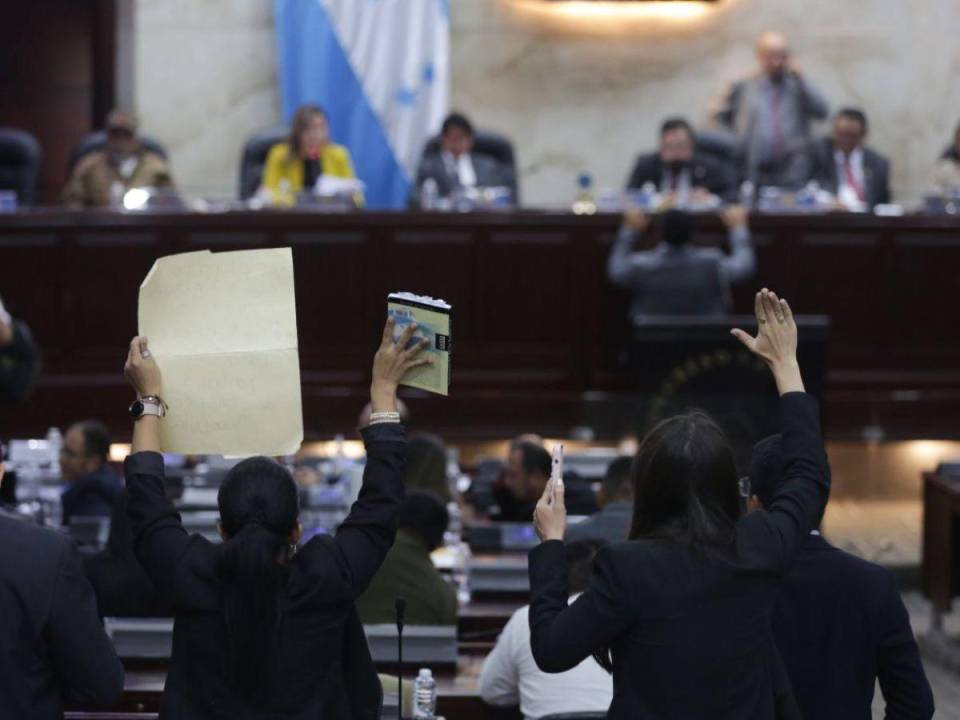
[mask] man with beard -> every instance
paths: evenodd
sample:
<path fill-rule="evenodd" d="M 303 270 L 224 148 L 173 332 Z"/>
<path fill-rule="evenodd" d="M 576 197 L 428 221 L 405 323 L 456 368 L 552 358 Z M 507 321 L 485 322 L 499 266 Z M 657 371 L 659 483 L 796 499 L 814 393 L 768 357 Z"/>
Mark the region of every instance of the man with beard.
<path fill-rule="evenodd" d="M 173 183 L 167 161 L 159 155 L 144 148 L 136 132 L 136 123 L 130 114 L 114 109 L 108 116 L 106 126 L 106 142 L 103 149 L 93 151 L 82 158 L 74 168 L 63 192 L 63 203 L 73 207 L 102 207 L 110 205 L 113 189 L 117 183 L 125 192 L 132 188 L 173 188 Z"/>

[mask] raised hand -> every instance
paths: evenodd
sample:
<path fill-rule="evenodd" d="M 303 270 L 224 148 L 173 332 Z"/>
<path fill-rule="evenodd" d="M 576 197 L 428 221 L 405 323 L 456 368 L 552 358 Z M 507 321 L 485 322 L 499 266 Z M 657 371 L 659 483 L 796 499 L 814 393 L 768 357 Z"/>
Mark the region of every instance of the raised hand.
<path fill-rule="evenodd" d="M 797 351 L 797 328 L 791 308 L 785 299 L 778 298 L 776 294 L 765 288 L 755 295 L 755 312 L 758 325 L 757 337 L 752 337 L 742 329 L 732 329 L 732 334 L 749 350 L 765 361 L 771 369 L 781 395 L 787 392 L 804 390 L 796 355 Z"/>
<path fill-rule="evenodd" d="M 392 316 L 387 319 L 383 332 L 381 343 L 374 358 L 371 388 L 371 401 L 374 412 L 391 412 L 396 410 L 396 392 L 400 381 L 409 370 L 432 363 L 432 359 L 419 356 L 422 350 L 429 344 L 429 340 L 423 339 L 407 350 L 408 344 L 417 328 L 416 324 L 411 323 L 402 332 L 398 341 L 394 342 L 393 335 L 396 322 Z"/>
<path fill-rule="evenodd" d="M 564 494 L 565 490 L 564 485 L 548 481 L 543 494 L 537 504 L 534 514 L 534 527 L 541 541 L 556 540 L 562 540 L 565 534 L 567 522 Z"/>
<path fill-rule="evenodd" d="M 162 387 L 162 378 L 160 369 L 148 348 L 148 338 L 137 336 L 131 341 L 126 362 L 124 366 L 124 373 L 127 379 L 139 397 L 150 396 L 160 396 Z"/>

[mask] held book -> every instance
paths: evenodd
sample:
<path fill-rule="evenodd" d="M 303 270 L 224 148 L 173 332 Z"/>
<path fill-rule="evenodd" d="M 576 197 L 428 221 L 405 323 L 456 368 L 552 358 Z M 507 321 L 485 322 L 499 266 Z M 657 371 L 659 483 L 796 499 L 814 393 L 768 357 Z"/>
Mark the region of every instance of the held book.
<path fill-rule="evenodd" d="M 425 338 L 430 342 L 421 353 L 432 359 L 434 363 L 410 370 L 404 377 L 401 384 L 446 396 L 449 389 L 450 365 L 452 345 L 451 326 L 452 307 L 444 301 L 407 292 L 396 292 L 388 295 L 388 315 L 396 319 L 395 340 L 409 324 L 416 323 L 418 327 L 411 342 Z"/>

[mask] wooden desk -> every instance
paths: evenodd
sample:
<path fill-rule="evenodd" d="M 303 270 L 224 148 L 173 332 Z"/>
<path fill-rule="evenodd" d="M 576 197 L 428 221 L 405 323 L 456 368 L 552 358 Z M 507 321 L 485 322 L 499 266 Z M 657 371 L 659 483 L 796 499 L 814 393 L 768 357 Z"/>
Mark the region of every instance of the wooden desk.
<path fill-rule="evenodd" d="M 934 612 L 933 625 L 936 630 L 940 629 L 943 614 L 950 612 L 953 597 L 960 592 L 960 524 L 960 477 L 943 477 L 929 471 L 923 475 L 923 542 L 922 553 L 924 594 L 931 600 Z"/>
<path fill-rule="evenodd" d="M 407 288 L 444 297 L 455 305 L 456 357 L 450 398 L 417 398 L 411 402 L 415 425 L 443 433 L 449 439 L 504 437 L 533 430 L 563 437 L 576 425 L 594 424 L 599 439 L 615 439 L 616 427 L 603 425 L 605 400 L 626 390 L 617 359 L 627 333 L 627 294 L 608 285 L 604 265 L 619 222 L 617 216 L 527 212 L 470 214 L 265 212 L 125 214 L 57 209 L 0 215 L 0 290 L 9 309 L 29 322 L 44 349 L 45 375 L 30 402 L 0 415 L 0 435 L 42 436 L 52 423 L 62 425 L 95 412 L 122 436 L 129 433 L 128 392 L 120 373 L 121 354 L 135 331 L 138 286 L 156 257 L 177 252 L 291 246 L 294 252 L 306 436 L 331 436 L 353 426 L 367 391 L 370 360 L 378 339 L 387 292 Z M 735 311 L 749 314 L 753 289 L 765 284 L 789 298 L 796 312 L 828 315 L 834 324 L 828 365 L 827 432 L 832 439 L 859 438 L 863 426 L 881 425 L 890 439 L 953 437 L 960 422 L 960 326 L 952 310 L 960 283 L 960 219 L 947 217 L 884 218 L 842 214 L 815 216 L 757 216 L 752 219 L 759 263 L 757 277 L 735 291 Z M 698 243 L 721 244 L 725 233 L 715 218 L 700 223 Z"/>

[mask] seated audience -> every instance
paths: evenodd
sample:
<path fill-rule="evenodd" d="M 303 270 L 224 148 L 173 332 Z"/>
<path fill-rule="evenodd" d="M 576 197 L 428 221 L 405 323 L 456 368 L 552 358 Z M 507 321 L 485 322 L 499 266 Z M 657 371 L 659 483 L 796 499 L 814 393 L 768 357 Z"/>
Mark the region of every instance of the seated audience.
<path fill-rule="evenodd" d="M 934 713 L 933 699 L 906 611 L 890 571 L 835 548 L 814 529 L 798 545 L 793 562 L 787 570 L 774 609 L 772 624 L 776 644 L 784 661 L 803 717 L 821 720 L 870 719 L 875 686 L 879 680 L 888 718 L 930 719 Z M 772 507 L 785 484 L 786 451 L 781 436 L 771 436 L 756 445 L 750 465 L 751 509 Z"/>
<path fill-rule="evenodd" d="M 521 436 L 511 443 L 506 465 L 494 488 L 494 496 L 500 512 L 493 516 L 497 521 L 516 522 L 531 522 L 537 500 L 543 492 L 551 473 L 552 462 L 550 454 L 528 434 Z M 596 511 L 596 500 L 588 484 L 576 478 L 569 478 L 567 489 L 571 514 L 588 515 Z"/>
<path fill-rule="evenodd" d="M 115 109 L 108 115 L 106 125 L 106 146 L 101 150 L 96 150 L 83 157 L 73 169 L 63 193 L 63 203 L 75 207 L 103 207 L 111 205 L 114 184 L 122 186 L 124 192 L 132 188 L 173 188 L 170 168 L 166 160 L 159 155 L 144 148 L 136 134 L 136 122 L 130 114 Z"/>
<path fill-rule="evenodd" d="M 742 207 L 734 206 L 724 210 L 723 219 L 729 230 L 731 254 L 727 255 L 721 249 L 692 246 L 693 218 L 682 210 L 669 210 L 658 217 L 661 243 L 649 250 L 633 250 L 634 241 L 650 226 L 650 216 L 635 210 L 627 212 L 608 259 L 607 274 L 612 283 L 632 290 L 634 294 L 630 315 L 635 319 L 661 315 L 721 316 L 731 308 L 730 285 L 750 277 L 755 269 L 755 257 L 751 242 L 746 212 Z"/>
<path fill-rule="evenodd" d="M 439 197 L 447 197 L 460 189 L 476 187 L 492 187 L 508 185 L 508 171 L 495 159 L 486 155 L 473 153 L 474 127 L 467 117 L 459 113 L 452 113 L 443 121 L 438 149 L 425 153 L 421 159 L 416 178 L 415 187 L 417 194 L 428 179 L 432 179 L 436 184 Z"/>
<path fill-rule="evenodd" d="M 758 185 L 782 186 L 789 184 L 789 166 L 792 155 L 803 148 L 810 138 L 812 123 L 828 117 L 829 107 L 824 97 L 792 61 L 786 36 L 778 32 L 764 32 L 757 40 L 756 55 L 759 67 L 757 74 L 734 83 L 723 95 L 712 116 L 718 126 L 733 133 L 740 141 L 743 155 L 742 177 Z"/>
<path fill-rule="evenodd" d="M 542 541 L 529 555 L 531 651 L 540 670 L 553 673 L 568 671 L 592 655 L 613 674 L 613 699 L 607 716 L 612 720 L 640 718 L 708 718 L 719 720 L 774 718 L 780 689 L 770 617 L 794 552 L 817 524 L 830 489 L 816 400 L 805 393 L 797 358 L 797 329 L 790 306 L 767 289 L 756 295 L 757 337 L 735 329 L 733 335 L 771 368 L 780 396 L 784 453 L 784 484 L 766 511 L 742 514 L 734 452 L 718 425 L 703 412 L 691 412 L 661 421 L 642 441 L 633 464 L 635 510 L 629 542 L 610 545 L 597 554 L 590 586 L 570 604 L 564 538 L 566 527 L 565 489 L 550 483 L 536 508 L 535 527 Z"/>
<path fill-rule="evenodd" d="M 121 491 L 114 504 L 110 517 L 110 530 L 106 550 L 84 557 L 83 561 L 85 573 L 94 590 L 100 615 L 104 617 L 168 617 L 172 615 L 172 608 L 160 598 L 151 580 L 134 556 L 133 537 L 127 513 L 127 491 Z"/>
<path fill-rule="evenodd" d="M 831 136 L 812 142 L 805 151 L 796 155 L 791 168 L 792 184 L 800 188 L 813 180 L 836 196 L 840 204 L 855 209 L 862 207 L 871 208 L 878 204 L 889 203 L 891 199 L 889 183 L 889 160 L 864 144 L 868 134 L 868 123 L 865 113 L 852 107 L 839 110 L 834 119 Z"/>
<path fill-rule="evenodd" d="M 22 400 L 30 393 L 39 370 L 39 351 L 34 341 L 29 327 L 22 321 L 12 318 L 0 299 L 0 403 Z"/>
<path fill-rule="evenodd" d="M 393 623 L 396 618 L 395 603 L 397 596 L 406 598 L 406 622 L 411 625 L 456 625 L 458 602 L 455 587 L 444 580 L 432 562 L 430 554 L 443 544 L 443 537 L 449 522 L 449 514 L 443 501 L 434 493 L 423 490 L 411 490 L 401 504 L 396 538 L 380 569 L 356 604 L 361 620 L 366 624 Z"/>
<path fill-rule="evenodd" d="M 447 474 L 447 448 L 438 436 L 427 434 L 418 434 L 410 439 L 407 452 L 407 466 L 405 487 L 409 490 L 419 489 L 429 491 L 441 499 L 444 505 L 452 500 Z"/>
<path fill-rule="evenodd" d="M 662 194 L 686 195 L 690 193 L 704 195 L 712 194 L 722 198 L 727 197 L 736 190 L 733 167 L 726 167 L 697 151 L 695 134 L 689 123 L 684 118 L 674 117 L 662 122 L 660 133 L 660 146 L 657 152 L 639 156 L 634 166 L 627 184 L 628 189 L 638 189 L 650 183 Z"/>
<path fill-rule="evenodd" d="M 371 393 L 374 412 L 385 413 L 363 431 L 367 457 L 363 491 L 335 535 L 317 535 L 298 549 L 301 530 L 296 484 L 287 469 L 268 457 L 251 457 L 237 464 L 227 474 L 217 496 L 223 545 L 186 533 L 179 516 L 165 493 L 163 456 L 159 453 L 162 402 L 144 403 L 145 413 L 134 422 L 132 452 L 125 462 L 130 519 L 136 556 L 161 594 L 175 609 L 173 645 L 161 708 L 161 715 L 180 720 L 223 718 L 377 717 L 383 695 L 354 605 L 371 581 L 393 543 L 397 516 L 403 496 L 405 435 L 396 413 L 396 388 L 405 373 L 430 361 L 418 356 L 424 345 L 407 346 L 413 335 L 412 325 L 393 342 L 394 320 L 388 319 L 373 363 Z M 161 372 L 141 337 L 131 343 L 125 371 L 139 398 L 163 395 Z"/>
<path fill-rule="evenodd" d="M 123 668 L 99 620 L 94 592 L 84 576 L 78 552 L 70 539 L 64 535 L 0 513 L 0 647 L 0 715 L 6 718 L 62 718 L 66 705 L 75 708 L 110 708 L 121 698 L 124 678 Z M 4 467 L 0 461 L 0 485 L 3 481 Z"/>
<path fill-rule="evenodd" d="M 289 139 L 272 147 L 267 155 L 262 183 L 272 201 L 278 204 L 292 205 L 300 191 L 312 191 L 320 177 L 324 175 L 341 178 L 354 178 L 355 174 L 350 155 L 346 147 L 331 142 L 328 117 L 324 109 L 315 105 L 303 105 L 293 114 Z"/>
<path fill-rule="evenodd" d="M 108 464 L 111 441 L 108 430 L 101 422 L 87 419 L 72 426 L 66 432 L 60 458 L 61 473 L 66 484 L 61 497 L 63 524 L 68 526 L 72 517 L 111 517 L 113 507 L 121 490 L 120 480 Z"/>
<path fill-rule="evenodd" d="M 935 168 L 933 180 L 933 189 L 936 194 L 946 197 L 955 197 L 960 195 L 960 124 L 955 131 L 952 144 L 942 155 Z"/>
<path fill-rule="evenodd" d="M 582 540 L 601 540 L 609 543 L 625 541 L 629 534 L 633 513 L 633 493 L 631 472 L 633 457 L 623 456 L 612 461 L 606 471 L 599 494 L 598 503 L 601 509 L 586 520 L 569 526 L 566 535 L 567 542 Z"/>
<path fill-rule="evenodd" d="M 612 680 L 603 668 L 590 656 L 575 667 L 559 674 L 548 674 L 540 670 L 535 663 L 530 646 L 529 605 L 516 611 L 507 623 L 499 637 L 494 648 L 484 661 L 479 680 L 480 697 L 488 704 L 502 707 L 519 705 L 521 712 L 526 720 L 535 720 L 552 714 L 576 712 L 602 712 L 609 708 L 613 692 Z M 569 602 L 573 602 L 589 585 L 593 560 L 603 543 L 594 540 L 580 540 L 566 544 Z"/>

